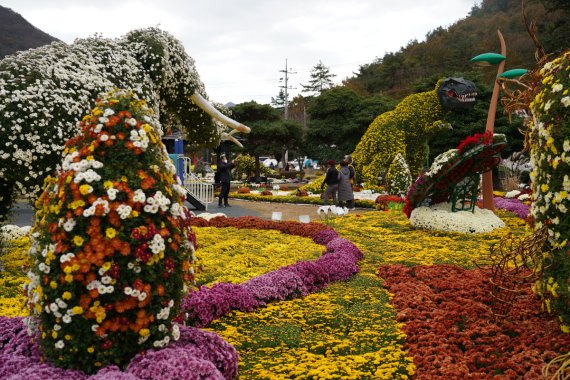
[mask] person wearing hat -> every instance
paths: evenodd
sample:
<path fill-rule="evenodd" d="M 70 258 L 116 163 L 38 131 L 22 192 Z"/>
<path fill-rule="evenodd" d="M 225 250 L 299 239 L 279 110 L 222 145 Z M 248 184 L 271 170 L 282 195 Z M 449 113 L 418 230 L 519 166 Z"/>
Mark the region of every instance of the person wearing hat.
<path fill-rule="evenodd" d="M 229 163 L 225 155 L 222 155 L 220 164 L 218 166 L 219 175 L 219 179 L 221 184 L 218 207 L 231 207 L 228 202 L 228 195 L 229 195 L 231 179 L 232 179 L 231 171 L 235 166 L 234 162 Z"/>
<path fill-rule="evenodd" d="M 325 204 L 328 205 L 329 203 L 329 198 L 333 198 L 333 203 L 336 207 L 337 203 L 337 197 L 339 178 L 339 173 L 334 165 L 336 164 L 334 160 L 327 160 L 327 169 L 325 178 L 321 186 L 321 190 L 323 190 L 325 185 L 327 186 L 323 194 L 323 199 Z"/>

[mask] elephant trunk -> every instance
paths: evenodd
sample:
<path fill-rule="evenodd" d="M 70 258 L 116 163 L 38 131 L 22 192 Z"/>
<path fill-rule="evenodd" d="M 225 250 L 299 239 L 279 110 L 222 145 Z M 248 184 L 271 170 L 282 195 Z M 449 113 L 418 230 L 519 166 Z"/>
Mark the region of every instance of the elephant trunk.
<path fill-rule="evenodd" d="M 250 133 L 250 128 L 224 115 L 219 111 L 208 101 L 199 94 L 200 93 L 195 92 L 190 98 L 197 106 L 209 115 L 216 120 L 229 127 L 240 132 L 246 133 Z"/>

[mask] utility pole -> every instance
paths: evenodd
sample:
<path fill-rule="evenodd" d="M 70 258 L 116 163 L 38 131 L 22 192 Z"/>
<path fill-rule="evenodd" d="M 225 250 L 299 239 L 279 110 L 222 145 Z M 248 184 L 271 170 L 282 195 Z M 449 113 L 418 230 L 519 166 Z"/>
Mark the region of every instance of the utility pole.
<path fill-rule="evenodd" d="M 284 77 L 280 78 L 280 82 L 284 80 L 284 85 L 279 87 L 284 89 L 285 100 L 284 103 L 284 118 L 288 120 L 288 90 L 291 89 L 296 89 L 288 86 L 288 83 L 289 75 L 296 74 L 297 72 L 290 71 L 293 69 L 288 68 L 287 62 L 286 58 L 285 70 L 278 71 L 284 73 Z"/>

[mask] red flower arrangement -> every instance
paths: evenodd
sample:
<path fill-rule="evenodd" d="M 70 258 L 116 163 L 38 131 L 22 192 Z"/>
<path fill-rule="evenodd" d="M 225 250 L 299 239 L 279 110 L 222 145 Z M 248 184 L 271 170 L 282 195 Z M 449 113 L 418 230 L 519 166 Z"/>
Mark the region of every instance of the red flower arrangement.
<path fill-rule="evenodd" d="M 386 210 L 390 209 L 390 204 L 398 204 L 397 208 L 401 207 L 400 203 L 401 204 L 403 204 L 407 201 L 405 199 L 395 195 L 380 195 L 376 198 L 375 203 L 377 204 L 377 208 L 380 210 L 386 211 Z"/>
<path fill-rule="evenodd" d="M 429 172 L 420 175 L 408 190 L 404 211 L 409 219 L 412 211 L 421 204 L 428 200 L 430 205 L 448 201 L 456 184 L 468 176 L 474 176 L 490 170 L 500 162 L 499 152 L 505 148 L 506 142 L 504 135 L 487 132 L 480 134 L 476 134 L 461 141 L 456 150 L 451 150 L 442 154 L 436 160 L 438 167 L 434 169 L 433 165 Z"/>
<path fill-rule="evenodd" d="M 221 216 L 208 220 L 197 217 L 191 219 L 191 225 L 199 227 L 204 227 L 208 226 L 213 227 L 231 227 L 263 230 L 264 229 L 269 229 L 278 230 L 284 233 L 304 237 L 311 237 L 319 232 L 331 229 L 323 223 L 317 223 L 313 222 L 307 223 L 301 223 L 293 221 L 284 221 L 276 222 L 251 216 L 246 216 L 234 218 L 228 218 Z"/>
<path fill-rule="evenodd" d="M 469 136 L 460 142 L 457 148 L 461 154 L 471 149 L 481 145 L 490 145 L 493 141 L 493 131 L 486 131 L 486 132 Z"/>

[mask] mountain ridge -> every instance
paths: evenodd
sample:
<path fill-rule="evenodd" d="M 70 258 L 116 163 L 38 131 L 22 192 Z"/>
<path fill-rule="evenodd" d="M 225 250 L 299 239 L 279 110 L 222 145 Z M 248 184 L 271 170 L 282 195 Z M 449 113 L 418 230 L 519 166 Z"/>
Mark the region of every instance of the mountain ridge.
<path fill-rule="evenodd" d="M 0 5 L 0 59 L 3 59 L 5 56 L 14 54 L 19 51 L 22 51 L 42 46 L 60 40 L 42 31 L 27 21 L 23 16 L 9 8 Z"/>

